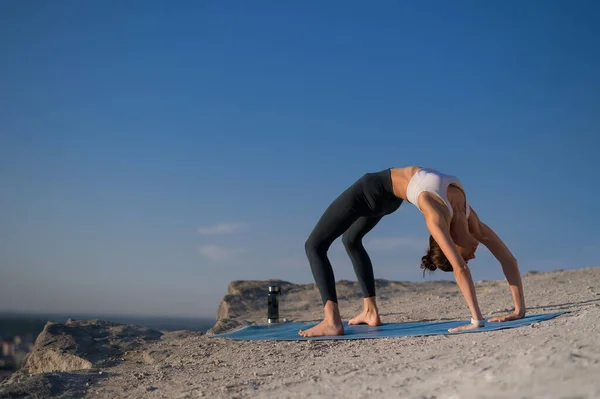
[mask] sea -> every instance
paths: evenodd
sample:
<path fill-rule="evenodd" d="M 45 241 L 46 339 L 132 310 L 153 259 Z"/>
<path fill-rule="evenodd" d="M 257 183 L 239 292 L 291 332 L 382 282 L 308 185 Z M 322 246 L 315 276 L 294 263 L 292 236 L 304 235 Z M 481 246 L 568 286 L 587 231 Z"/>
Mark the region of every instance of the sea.
<path fill-rule="evenodd" d="M 214 326 L 216 322 L 216 318 L 199 317 L 195 318 L 191 317 L 140 316 L 132 315 L 88 314 L 48 314 L 5 312 L 0 312 L 0 340 L 9 338 L 15 336 L 24 336 L 29 335 L 35 337 L 41 332 L 46 322 L 51 321 L 59 323 L 65 323 L 68 319 L 83 320 L 102 320 L 125 324 L 133 324 L 161 331 L 169 331 L 184 330 L 201 331 L 205 332 Z"/>

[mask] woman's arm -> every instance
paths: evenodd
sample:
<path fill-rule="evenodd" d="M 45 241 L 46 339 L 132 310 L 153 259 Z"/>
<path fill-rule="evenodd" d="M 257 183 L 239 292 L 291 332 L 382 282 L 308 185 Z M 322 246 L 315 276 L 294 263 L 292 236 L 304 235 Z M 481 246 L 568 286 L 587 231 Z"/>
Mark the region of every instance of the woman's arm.
<path fill-rule="evenodd" d="M 459 252 L 449 233 L 448 224 L 441 215 L 439 204 L 437 202 L 423 198 L 420 202 L 421 208 L 425 217 L 427 227 L 430 233 L 448 259 L 452 266 L 455 279 L 464 297 L 471 312 L 472 318 L 478 321 L 483 319 L 477 300 L 474 286 L 469 268 Z M 471 324 L 448 330 L 450 332 L 457 332 L 481 327 L 477 324 Z"/>
<path fill-rule="evenodd" d="M 504 243 L 493 230 L 479 219 L 477 214 L 471 209 L 471 216 L 469 220 L 470 225 L 474 223 L 473 234 L 483 245 L 487 247 L 494 256 L 500 263 L 510 288 L 515 308 L 514 312 L 508 315 L 493 318 L 489 320 L 490 322 L 497 321 L 508 321 L 523 318 L 526 311 L 523 288 L 518 263 L 516 259 Z"/>

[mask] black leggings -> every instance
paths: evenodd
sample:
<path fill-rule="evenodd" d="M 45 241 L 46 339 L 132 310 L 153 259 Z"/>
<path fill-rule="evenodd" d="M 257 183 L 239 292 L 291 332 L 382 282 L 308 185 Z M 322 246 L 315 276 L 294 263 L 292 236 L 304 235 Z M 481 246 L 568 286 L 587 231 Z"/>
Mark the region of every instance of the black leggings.
<path fill-rule="evenodd" d="M 329 299 L 337 304 L 337 297 L 333 270 L 327 255 L 328 250 L 335 239 L 342 235 L 342 241 L 351 260 L 364 298 L 375 296 L 375 287 L 372 263 L 362 243 L 363 238 L 383 217 L 396 211 L 404 200 L 395 196 L 393 192 L 390 171 L 387 169 L 376 173 L 368 173 L 364 175 L 335 199 L 320 218 L 306 242 L 305 248 L 310 266 L 324 305 Z"/>

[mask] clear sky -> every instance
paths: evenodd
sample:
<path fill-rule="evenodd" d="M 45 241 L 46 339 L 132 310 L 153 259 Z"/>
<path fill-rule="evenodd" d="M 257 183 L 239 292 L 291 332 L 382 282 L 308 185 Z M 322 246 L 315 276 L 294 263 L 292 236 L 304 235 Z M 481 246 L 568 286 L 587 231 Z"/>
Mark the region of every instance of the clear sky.
<path fill-rule="evenodd" d="M 522 272 L 600 266 L 599 200 L 600 194 L 600 3 L 592 1 L 471 1 L 367 2 L 347 1 L 63 1 L 53 2 L 17 0 L 0 2 L 0 309 L 60 312 L 90 312 L 213 317 L 230 280 L 277 278 L 299 283 L 313 282 L 304 251 L 304 241 L 328 204 L 363 173 L 395 166 L 422 165 L 460 176 L 474 210 L 502 237 L 519 260 Z M 420 212 L 406 202 L 396 213 L 384 219 L 365 239 L 378 278 L 423 281 L 419 263 L 429 238 Z M 499 265 L 483 247 L 471 267 L 475 280 L 504 278 Z M 330 250 L 337 279 L 356 279 L 339 239 Z M 433 278 L 451 278 L 438 272 Z"/>

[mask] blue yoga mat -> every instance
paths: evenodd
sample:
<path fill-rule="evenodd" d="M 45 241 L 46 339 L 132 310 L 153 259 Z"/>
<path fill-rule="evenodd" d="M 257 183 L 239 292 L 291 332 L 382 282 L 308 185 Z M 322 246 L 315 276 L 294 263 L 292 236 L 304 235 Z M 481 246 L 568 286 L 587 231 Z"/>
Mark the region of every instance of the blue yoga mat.
<path fill-rule="evenodd" d="M 483 332 L 520 327 L 551 319 L 566 312 L 529 315 L 521 319 L 512 321 L 487 323 L 485 327 L 456 333 L 449 333 L 448 329 L 468 324 L 469 321 L 420 322 L 404 323 L 386 323 L 376 327 L 371 327 L 367 325 L 355 325 L 349 326 L 344 321 L 345 336 L 332 336 L 304 338 L 298 335 L 299 330 L 305 330 L 315 325 L 315 322 L 289 322 L 267 325 L 259 325 L 247 326 L 239 330 L 211 336 L 215 338 L 225 338 L 237 340 L 248 340 L 252 341 L 263 340 L 291 341 L 302 340 L 340 340 L 386 338 L 391 337 L 459 334 Z"/>

